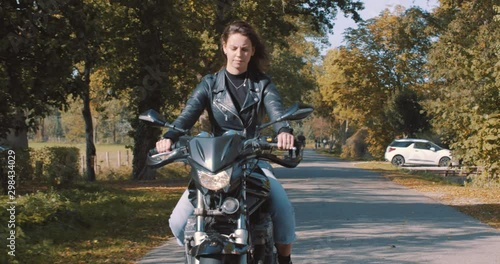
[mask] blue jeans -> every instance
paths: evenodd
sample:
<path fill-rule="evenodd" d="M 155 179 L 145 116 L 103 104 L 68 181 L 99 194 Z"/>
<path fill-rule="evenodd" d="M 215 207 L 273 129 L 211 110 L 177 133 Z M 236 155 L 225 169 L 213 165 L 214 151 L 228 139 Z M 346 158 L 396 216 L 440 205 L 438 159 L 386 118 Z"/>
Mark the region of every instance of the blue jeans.
<path fill-rule="evenodd" d="M 273 223 L 274 239 L 275 243 L 282 244 L 291 244 L 295 239 L 295 218 L 294 209 L 283 187 L 274 176 L 269 169 L 263 168 L 270 181 L 271 190 L 270 193 L 270 206 L 271 216 Z M 194 213 L 194 208 L 188 198 L 188 191 L 186 190 L 183 194 L 172 212 L 169 220 L 169 224 L 173 234 L 176 238 L 179 245 L 184 245 L 184 230 L 188 217 Z"/>

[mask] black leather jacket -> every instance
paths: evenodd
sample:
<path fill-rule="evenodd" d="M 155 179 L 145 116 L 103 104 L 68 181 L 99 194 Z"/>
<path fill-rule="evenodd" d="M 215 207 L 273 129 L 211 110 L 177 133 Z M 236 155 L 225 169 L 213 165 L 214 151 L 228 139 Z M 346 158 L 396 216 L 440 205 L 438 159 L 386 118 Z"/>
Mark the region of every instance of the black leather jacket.
<path fill-rule="evenodd" d="M 284 110 L 281 99 L 275 86 L 271 81 L 269 77 L 263 74 L 255 73 L 249 75 L 249 91 L 245 101 L 239 112 L 235 106 L 226 85 L 225 68 L 217 73 L 204 76 L 202 80 L 193 91 L 182 112 L 172 124 L 178 127 L 185 129 L 190 129 L 196 122 L 205 109 L 207 110 L 212 128 L 212 133 L 217 136 L 229 130 L 246 131 L 248 137 L 254 137 L 256 126 L 261 123 L 266 113 L 271 120 L 275 120 L 282 115 Z M 279 122 L 274 125 L 275 132 L 285 132 L 292 133 L 292 130 L 287 122 Z M 180 134 L 173 130 L 170 130 L 163 136 L 176 142 Z"/>

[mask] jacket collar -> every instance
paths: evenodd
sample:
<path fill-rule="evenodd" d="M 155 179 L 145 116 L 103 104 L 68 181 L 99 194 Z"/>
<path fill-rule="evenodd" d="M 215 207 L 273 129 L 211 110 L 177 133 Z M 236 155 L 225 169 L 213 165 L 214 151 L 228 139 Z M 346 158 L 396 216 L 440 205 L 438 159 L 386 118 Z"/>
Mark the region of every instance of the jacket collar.
<path fill-rule="evenodd" d="M 242 107 L 240 111 L 241 112 L 252 106 L 260 101 L 260 91 L 261 93 L 260 83 L 255 82 L 255 78 L 251 78 L 254 77 L 250 75 L 249 80 L 249 92 Z M 226 81 L 225 74 L 226 70 L 225 68 L 214 74 L 216 75 L 216 79 L 213 89 L 212 87 L 213 93 L 218 93 L 226 91 Z M 231 106 L 234 107 L 234 105 Z"/>

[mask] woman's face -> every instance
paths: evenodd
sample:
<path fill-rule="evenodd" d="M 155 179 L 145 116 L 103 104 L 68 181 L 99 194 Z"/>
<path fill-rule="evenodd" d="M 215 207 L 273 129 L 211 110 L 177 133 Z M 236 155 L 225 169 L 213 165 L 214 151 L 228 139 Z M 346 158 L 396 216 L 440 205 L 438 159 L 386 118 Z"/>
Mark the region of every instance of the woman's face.
<path fill-rule="evenodd" d="M 226 69 L 232 74 L 236 75 L 247 71 L 248 65 L 251 58 L 255 54 L 255 49 L 252 44 L 249 38 L 239 33 L 235 33 L 230 35 L 229 36 L 227 42 L 223 46 L 224 53 L 225 53 L 227 58 L 227 62 Z"/>

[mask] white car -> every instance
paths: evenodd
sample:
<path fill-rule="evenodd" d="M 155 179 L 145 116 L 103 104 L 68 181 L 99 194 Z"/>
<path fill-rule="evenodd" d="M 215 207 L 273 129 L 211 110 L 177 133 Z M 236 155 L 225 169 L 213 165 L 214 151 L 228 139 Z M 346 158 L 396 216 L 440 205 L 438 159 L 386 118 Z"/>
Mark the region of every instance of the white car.
<path fill-rule="evenodd" d="M 402 166 L 406 164 L 423 165 L 435 165 L 444 167 L 449 166 L 452 158 L 450 150 L 441 147 L 430 141 L 422 139 L 412 139 L 408 138 L 406 139 L 395 139 L 387 148 L 385 154 L 385 160 L 389 161 L 396 166 Z"/>

